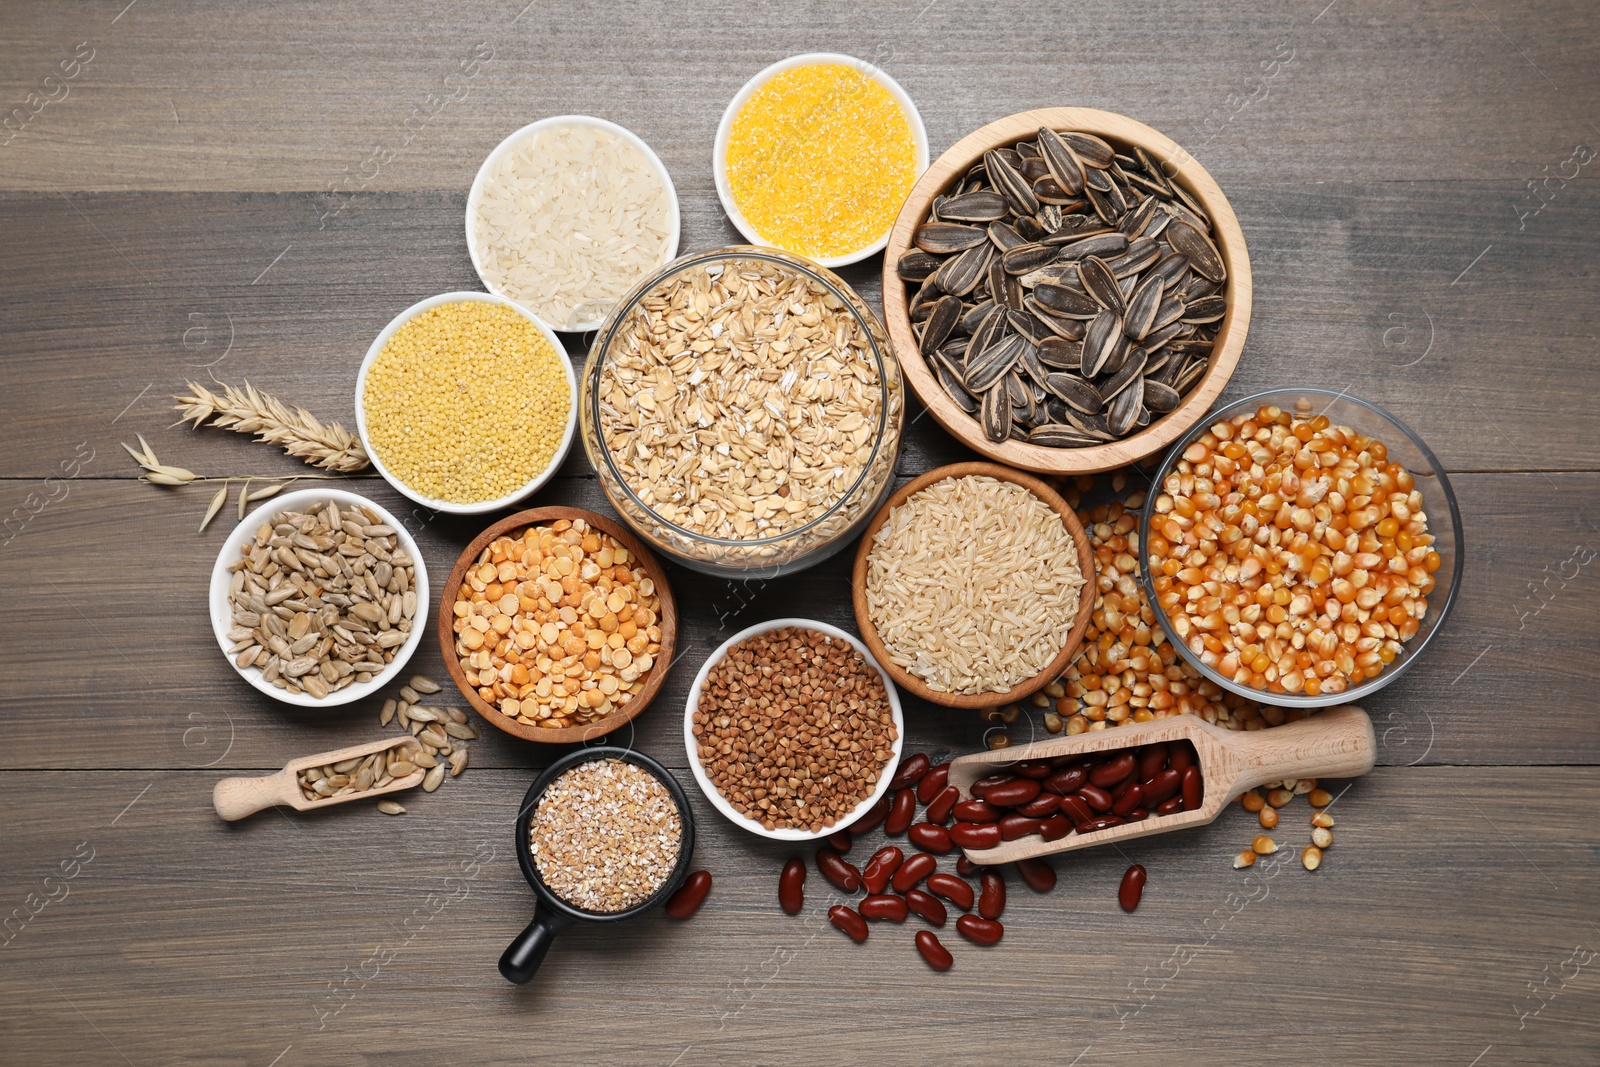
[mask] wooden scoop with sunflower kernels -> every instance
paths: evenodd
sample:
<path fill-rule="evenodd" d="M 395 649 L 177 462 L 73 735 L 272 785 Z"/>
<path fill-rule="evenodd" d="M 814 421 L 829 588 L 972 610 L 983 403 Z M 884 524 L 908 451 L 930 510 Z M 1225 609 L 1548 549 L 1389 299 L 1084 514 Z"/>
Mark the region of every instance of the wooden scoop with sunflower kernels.
<path fill-rule="evenodd" d="M 1055 822 L 1048 841 L 1043 830 L 1013 821 L 1008 829 L 1021 835 L 1004 841 L 1003 832 L 969 829 L 986 824 L 957 822 L 950 832 L 972 863 L 992 865 L 1132 839 L 1213 822 L 1231 798 L 1266 783 L 1290 779 L 1359 776 L 1374 767 L 1376 746 L 1372 724 L 1362 708 L 1342 705 L 1278 727 L 1256 731 L 1228 731 L 1191 714 L 1036 742 L 1023 748 L 988 751 L 961 757 L 952 762 L 947 782 L 961 791 L 962 799 L 988 799 L 995 786 L 984 781 L 1003 773 L 1014 777 L 989 804 L 999 816 L 1031 816 L 1049 806 L 1043 798 L 1060 793 L 1059 814 L 1066 822 Z M 1139 811 L 1140 798 L 1125 806 L 1130 775 L 1141 789 L 1160 780 L 1150 792 L 1165 804 L 1183 795 L 1174 789 L 1171 771 L 1178 761 L 1164 762 L 1146 782 L 1140 756 L 1153 756 L 1152 768 L 1183 748 L 1183 741 L 1193 745 L 1192 764 L 1200 772 L 1199 788 L 1183 799 L 1179 811 L 1126 821 L 1116 812 L 1119 805 Z M 1130 773 L 1126 751 L 1140 749 Z"/>
<path fill-rule="evenodd" d="M 212 797 L 216 811 L 224 820 L 235 821 L 271 806 L 287 805 L 301 811 L 325 808 L 355 800 L 373 798 L 421 785 L 427 770 L 410 760 L 424 752 L 417 738 L 409 735 L 294 759 L 281 772 L 257 778 L 234 777 L 217 782 Z M 335 772 L 331 777 L 323 772 L 328 767 Z M 316 799 L 306 797 L 308 790 Z"/>

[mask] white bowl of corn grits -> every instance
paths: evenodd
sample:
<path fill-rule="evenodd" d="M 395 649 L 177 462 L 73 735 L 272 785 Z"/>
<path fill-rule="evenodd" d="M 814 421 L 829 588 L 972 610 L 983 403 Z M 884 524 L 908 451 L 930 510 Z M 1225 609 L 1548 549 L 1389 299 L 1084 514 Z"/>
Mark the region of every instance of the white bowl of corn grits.
<path fill-rule="evenodd" d="M 907 194 L 929 163 L 928 137 L 916 106 L 896 80 L 864 60 L 840 54 L 808 52 L 772 64 L 750 79 L 728 105 L 719 126 L 713 153 L 713 169 L 718 195 L 730 220 L 750 243 L 784 249 L 831 268 L 852 264 L 881 251 Z"/>
<path fill-rule="evenodd" d="M 573 368 L 556 334 L 525 309 L 503 297 L 481 292 L 451 292 L 425 299 L 396 316 L 371 344 L 357 376 L 355 403 L 357 429 L 376 470 L 399 492 L 427 508 L 459 515 L 491 512 L 526 498 L 548 482 L 568 454 L 576 427 L 577 389 Z"/>

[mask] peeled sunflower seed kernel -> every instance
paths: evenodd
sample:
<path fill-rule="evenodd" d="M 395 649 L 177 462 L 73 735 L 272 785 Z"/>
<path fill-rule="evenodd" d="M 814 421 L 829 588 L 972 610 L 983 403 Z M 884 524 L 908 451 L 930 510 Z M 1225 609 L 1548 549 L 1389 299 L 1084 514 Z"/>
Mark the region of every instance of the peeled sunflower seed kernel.
<path fill-rule="evenodd" d="M 409 681 L 409 687 L 421 694 L 433 694 L 441 691 L 440 685 L 432 679 L 421 675 L 415 675 Z"/>
<path fill-rule="evenodd" d="M 404 814 L 407 809 L 399 803 L 387 799 L 383 799 L 378 802 L 377 806 L 379 811 L 391 816 Z"/>
<path fill-rule="evenodd" d="M 424 778 L 422 785 L 425 792 L 432 792 L 438 789 L 445 777 L 447 769 L 444 764 L 434 766 L 428 771 Z"/>

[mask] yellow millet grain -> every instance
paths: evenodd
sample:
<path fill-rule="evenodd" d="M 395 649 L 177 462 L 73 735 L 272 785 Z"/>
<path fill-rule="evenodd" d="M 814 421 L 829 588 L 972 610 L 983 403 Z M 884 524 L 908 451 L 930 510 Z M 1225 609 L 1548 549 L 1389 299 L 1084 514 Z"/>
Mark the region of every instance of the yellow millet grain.
<path fill-rule="evenodd" d="M 416 316 L 399 329 L 369 367 L 363 397 L 368 436 L 375 456 L 405 485 L 435 499 L 455 503 L 478 503 L 506 496 L 546 470 L 560 446 L 573 401 L 562 358 L 538 327 L 507 307 L 477 300 L 439 305 Z"/>
<path fill-rule="evenodd" d="M 737 115 L 731 129 L 725 162 L 731 190 L 741 212 L 766 241 L 795 253 L 820 258 L 846 255 L 874 243 L 887 232 L 916 179 L 915 143 L 907 117 L 888 91 L 876 81 L 843 64 L 816 64 L 779 73 L 758 89 Z"/>

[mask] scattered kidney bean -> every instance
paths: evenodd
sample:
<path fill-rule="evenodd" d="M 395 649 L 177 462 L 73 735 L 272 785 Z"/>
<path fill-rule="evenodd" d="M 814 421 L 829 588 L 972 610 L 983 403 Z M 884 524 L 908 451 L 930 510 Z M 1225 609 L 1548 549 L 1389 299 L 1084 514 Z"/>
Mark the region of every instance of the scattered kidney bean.
<path fill-rule="evenodd" d="M 927 806 L 925 813 L 925 818 L 928 822 L 941 825 L 949 821 L 953 810 L 960 799 L 960 790 L 952 786 L 946 786 Z M 979 800 L 972 803 L 984 803 Z"/>
<path fill-rule="evenodd" d="M 1089 779 L 1092 784 L 1107 789 L 1117 785 L 1132 774 L 1136 768 L 1136 758 L 1132 752 L 1123 752 L 1090 769 Z"/>
<path fill-rule="evenodd" d="M 883 827 L 887 835 L 894 836 L 905 832 L 915 817 L 916 807 L 916 792 L 910 788 L 904 788 L 895 794 Z"/>
<path fill-rule="evenodd" d="M 893 845 L 880 848 L 868 861 L 862 871 L 862 881 L 867 893 L 875 895 L 883 893 L 888 885 L 890 879 L 903 862 L 903 852 Z"/>
<path fill-rule="evenodd" d="M 924 852 L 943 854 L 950 852 L 954 847 L 948 830 L 942 826 L 929 823 L 919 823 L 911 826 L 908 831 L 909 842 Z"/>
<path fill-rule="evenodd" d="M 933 767 L 919 779 L 916 785 L 917 799 L 924 804 L 930 803 L 946 787 L 950 768 L 948 764 L 941 764 Z"/>
<path fill-rule="evenodd" d="M 1072 765 L 1056 772 L 1044 781 L 1044 788 L 1050 792 L 1062 795 L 1072 795 L 1088 781 L 1088 770 L 1083 765 Z"/>
<path fill-rule="evenodd" d="M 928 875 L 937 869 L 937 861 L 934 856 L 919 852 L 906 859 L 899 867 L 891 878 L 891 885 L 896 891 L 903 893 L 918 885 Z"/>
<path fill-rule="evenodd" d="M 1019 777 L 1034 779 L 1043 779 L 1049 777 L 1054 769 L 1051 763 L 1047 760 L 1038 760 L 1034 761 L 1024 761 L 1017 764 L 1012 768 L 1012 772 Z"/>
<path fill-rule="evenodd" d="M 1175 814 L 1184 810 L 1185 806 L 1183 798 L 1179 796 L 1173 796 L 1157 806 L 1154 813 L 1160 816 Z"/>
<path fill-rule="evenodd" d="M 1057 814 L 1041 821 L 1039 832 L 1045 841 L 1049 842 L 1061 839 L 1073 832 L 1074 825 L 1070 819 L 1063 815 Z"/>
<path fill-rule="evenodd" d="M 845 933 L 855 942 L 860 943 L 867 941 L 869 932 L 865 920 L 853 909 L 844 905 L 836 905 L 829 909 L 829 920 L 836 927 Z"/>
<path fill-rule="evenodd" d="M 1039 833 L 1043 820 L 1020 815 L 1007 815 L 1001 819 L 999 825 L 1000 833 L 1002 841 L 1012 841 L 1031 834 Z"/>
<path fill-rule="evenodd" d="M 1077 826 L 1077 832 L 1081 834 L 1087 834 L 1123 824 L 1125 820 L 1115 815 L 1102 815 Z"/>
<path fill-rule="evenodd" d="M 864 835 L 884 821 L 888 813 L 890 804 L 890 798 L 885 796 L 874 803 L 861 818 L 847 828 L 852 835 Z"/>
<path fill-rule="evenodd" d="M 866 897 L 858 904 L 859 914 L 865 919 L 875 921 L 883 921 L 904 922 L 909 913 L 909 906 L 904 898 L 891 894 L 879 894 Z"/>
<path fill-rule="evenodd" d="M 1014 807 L 1022 805 L 1035 798 L 1041 790 L 1040 784 L 1037 780 L 1022 778 L 1014 778 L 988 789 L 982 798 L 997 807 Z"/>
<path fill-rule="evenodd" d="M 980 876 L 980 890 L 978 898 L 978 912 L 982 918 L 990 920 L 998 919 L 1004 911 L 1006 900 L 1006 889 L 1004 879 L 998 872 L 985 869 Z"/>
<path fill-rule="evenodd" d="M 1203 784 L 1199 767 L 1192 765 L 1182 771 L 1181 792 L 1185 807 L 1189 810 L 1198 810 L 1201 806 L 1203 798 Z"/>
<path fill-rule="evenodd" d="M 1166 767 L 1169 756 L 1169 749 L 1167 744 L 1163 742 L 1156 742 L 1144 747 L 1139 757 L 1138 777 L 1140 781 L 1147 782 L 1153 778 Z"/>
<path fill-rule="evenodd" d="M 1169 768 L 1161 771 L 1143 782 L 1144 797 L 1147 804 L 1158 807 L 1169 798 L 1177 794 L 1181 785 L 1182 773 Z"/>
<path fill-rule="evenodd" d="M 826 841 L 829 847 L 842 854 L 848 853 L 853 845 L 853 839 L 849 831 L 839 830 L 827 836 Z"/>
<path fill-rule="evenodd" d="M 1041 793 L 1037 798 L 1016 808 L 1016 813 L 1023 816 L 1034 818 L 1044 818 L 1059 812 L 1060 797 L 1052 793 Z"/>
<path fill-rule="evenodd" d="M 1092 784 L 1085 784 L 1079 791 L 1077 795 L 1083 799 L 1093 810 L 1103 813 L 1110 810 L 1114 800 L 1108 791 Z"/>
<path fill-rule="evenodd" d="M 974 863 L 964 855 L 958 857 L 956 865 L 957 874 L 963 877 L 974 877 L 980 874 L 984 868 L 980 865 Z"/>
<path fill-rule="evenodd" d="M 996 822 L 1000 817 L 1000 810 L 984 800 L 965 800 L 956 802 L 952 809 L 953 816 L 960 822 L 985 823 Z"/>
<path fill-rule="evenodd" d="M 802 859 L 795 857 L 787 861 L 780 875 L 778 897 L 782 910 L 789 915 L 799 914 L 803 905 L 803 885 L 806 878 L 806 865 Z"/>
<path fill-rule="evenodd" d="M 1002 842 L 1001 828 L 995 823 L 979 824 L 975 823 L 957 822 L 950 829 L 949 833 L 953 843 L 965 849 L 981 850 L 995 847 Z"/>
<path fill-rule="evenodd" d="M 664 906 L 664 910 L 669 917 L 678 920 L 686 920 L 693 916 L 704 902 L 712 886 L 712 876 L 709 871 L 699 870 L 690 874 L 686 881 L 668 900 Z"/>
<path fill-rule="evenodd" d="M 987 790 L 993 786 L 1003 784 L 1013 780 L 1013 776 L 1007 773 L 983 777 L 973 783 L 969 791 L 974 798 L 981 799 L 987 799 Z"/>
<path fill-rule="evenodd" d="M 861 872 L 831 848 L 825 846 L 818 849 L 815 855 L 816 865 L 825 878 L 843 892 L 852 893 L 859 891 L 862 887 Z"/>
<path fill-rule="evenodd" d="M 947 920 L 947 911 L 943 904 L 931 894 L 920 889 L 910 889 L 905 896 L 905 900 L 911 912 L 916 914 L 934 926 L 944 926 Z"/>
<path fill-rule="evenodd" d="M 1034 891 L 1042 893 L 1053 889 L 1057 882 L 1057 875 L 1055 869 L 1043 860 L 1035 858 L 1016 860 L 1016 867 L 1021 877 Z"/>
<path fill-rule="evenodd" d="M 1122 878 L 1118 891 L 1118 899 L 1123 910 L 1132 913 L 1140 902 L 1147 877 L 1146 869 L 1141 865 L 1136 864 L 1129 867 Z"/>
<path fill-rule="evenodd" d="M 900 790 L 915 784 L 926 774 L 930 766 L 930 759 L 924 753 L 916 753 L 903 761 L 892 778 L 888 787 L 890 791 Z"/>
<path fill-rule="evenodd" d="M 930 967 L 938 971 L 948 971 L 953 963 L 953 958 L 931 931 L 921 930 L 915 934 L 915 943 L 919 953 Z"/>
<path fill-rule="evenodd" d="M 1123 792 L 1115 801 L 1112 809 L 1114 814 L 1126 817 L 1130 812 L 1139 807 L 1143 800 L 1143 787 L 1137 782 L 1132 782 L 1131 786 Z"/>
<path fill-rule="evenodd" d="M 975 944 L 984 945 L 992 945 L 1000 941 L 1004 932 L 1003 926 L 1000 922 L 971 915 L 958 916 L 955 924 L 957 932 Z"/>
<path fill-rule="evenodd" d="M 933 893 L 944 898 L 963 911 L 970 910 L 974 902 L 974 893 L 970 883 L 959 877 L 943 872 L 936 872 L 928 876 L 927 887 Z"/>

